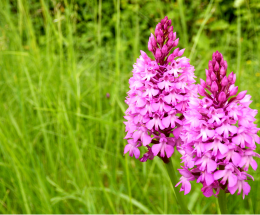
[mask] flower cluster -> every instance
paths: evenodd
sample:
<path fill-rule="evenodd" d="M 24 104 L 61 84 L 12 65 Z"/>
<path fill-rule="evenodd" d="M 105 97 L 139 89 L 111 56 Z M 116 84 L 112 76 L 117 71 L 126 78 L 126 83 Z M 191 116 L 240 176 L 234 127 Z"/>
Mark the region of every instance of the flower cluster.
<path fill-rule="evenodd" d="M 126 111 L 125 121 L 127 135 L 124 139 L 128 139 L 128 144 L 125 146 L 124 153 L 129 152 L 130 157 L 134 155 L 138 160 L 140 153 L 139 147 L 144 146 L 149 150 L 143 156 L 140 161 L 144 162 L 148 159 L 152 160 L 156 156 L 165 157 L 170 158 L 174 151 L 174 147 L 180 139 L 179 137 L 180 127 L 184 118 L 182 114 L 185 110 L 190 97 L 197 94 L 194 77 L 194 67 L 189 64 L 189 60 L 185 57 L 177 58 L 183 56 L 184 50 L 175 49 L 171 55 L 169 52 L 178 45 L 179 39 L 176 39 L 176 32 L 173 32 L 173 27 L 170 20 L 166 17 L 156 26 L 155 35 L 151 34 L 148 44 L 148 48 L 153 54 L 156 60 L 152 60 L 145 52 L 141 51 L 141 55 L 133 67 L 133 76 L 129 79 L 130 89 L 126 98 L 126 103 L 129 107 Z"/>
<path fill-rule="evenodd" d="M 250 187 L 247 181 L 254 178 L 246 172 L 250 165 L 255 171 L 257 168 L 257 164 L 253 157 L 260 157 L 255 151 L 257 141 L 259 145 L 260 140 L 257 135 L 258 129 L 254 123 L 257 110 L 253 110 L 249 108 L 251 95 L 246 95 L 246 90 L 237 94 L 239 88 L 235 85 L 236 75 L 232 72 L 226 77 L 227 63 L 223 58 L 222 54 L 217 51 L 213 55 L 211 60 L 208 65 L 209 69 L 206 69 L 206 83 L 202 78 L 198 88 L 199 94 L 205 98 L 200 99 L 198 98 L 191 98 L 189 105 L 185 114 L 185 120 L 183 124 L 181 136 L 183 143 L 178 149 L 182 155 L 183 169 L 178 170 L 182 176 L 179 183 L 175 186 L 182 184 L 181 189 L 186 194 L 190 192 L 191 188 L 190 181 L 197 180 L 197 183 L 203 183 L 202 193 L 207 197 L 214 195 L 218 195 L 219 190 L 222 189 L 229 193 L 233 194 L 238 190 L 239 195 L 243 190 L 243 199 L 250 191 Z"/>

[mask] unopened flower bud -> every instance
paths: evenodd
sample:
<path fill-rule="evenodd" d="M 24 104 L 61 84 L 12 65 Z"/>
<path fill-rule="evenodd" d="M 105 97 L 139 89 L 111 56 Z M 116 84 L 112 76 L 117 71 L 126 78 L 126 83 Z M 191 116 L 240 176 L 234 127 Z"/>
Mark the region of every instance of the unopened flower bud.
<path fill-rule="evenodd" d="M 223 58 L 222 54 L 218 52 L 218 54 L 216 54 L 216 59 L 218 62 L 222 62 L 221 61 Z"/>
<path fill-rule="evenodd" d="M 207 76 L 206 79 L 206 84 L 210 86 L 212 82 L 209 76 Z"/>
<path fill-rule="evenodd" d="M 168 20 L 168 16 L 165 16 L 164 19 L 166 23 Z"/>
<path fill-rule="evenodd" d="M 172 62 L 173 61 L 175 57 L 174 53 L 173 53 L 169 55 L 167 59 L 167 62 Z"/>
<path fill-rule="evenodd" d="M 219 61 L 220 63 L 221 59 L 220 53 L 218 53 L 215 55 L 216 61 Z"/>
<path fill-rule="evenodd" d="M 230 92 L 229 95 L 232 96 L 236 95 L 238 91 L 238 86 L 234 87 L 233 87 Z"/>
<path fill-rule="evenodd" d="M 224 61 L 224 66 L 225 70 L 226 70 L 228 66 L 227 61 Z"/>
<path fill-rule="evenodd" d="M 167 41 L 167 45 L 169 48 L 173 46 L 173 42 L 174 43 L 172 39 L 170 39 Z"/>
<path fill-rule="evenodd" d="M 165 20 L 163 19 L 162 18 L 160 23 L 163 25 L 165 24 Z"/>
<path fill-rule="evenodd" d="M 172 19 L 168 20 L 167 24 L 169 25 L 167 26 L 171 26 L 172 22 L 171 20 Z"/>
<path fill-rule="evenodd" d="M 178 37 L 174 42 L 173 45 L 175 47 L 178 45 L 179 39 Z"/>
<path fill-rule="evenodd" d="M 223 67 L 224 67 L 224 59 L 222 58 L 220 62 L 220 66 Z"/>
<path fill-rule="evenodd" d="M 162 24 L 160 23 L 159 22 L 156 26 L 155 31 L 158 30 L 162 29 Z"/>
<path fill-rule="evenodd" d="M 203 88 L 207 88 L 205 87 L 207 86 L 205 81 L 202 79 L 200 79 L 200 84 Z"/>
<path fill-rule="evenodd" d="M 173 32 L 173 26 L 170 26 L 168 30 L 168 32 Z"/>
<path fill-rule="evenodd" d="M 211 86 L 211 91 L 214 92 L 218 91 L 218 86 L 216 82 L 214 81 Z"/>
<path fill-rule="evenodd" d="M 159 30 L 159 34 L 162 38 L 164 35 L 164 33 L 162 29 Z"/>
<path fill-rule="evenodd" d="M 163 45 L 162 49 L 162 53 L 165 54 L 169 53 L 168 52 L 168 48 L 167 45 Z"/>
<path fill-rule="evenodd" d="M 148 50 L 152 52 L 153 51 L 153 47 L 150 40 L 149 39 L 148 46 Z"/>
<path fill-rule="evenodd" d="M 205 93 L 205 89 L 200 85 L 198 85 L 198 91 L 201 96 L 205 96 L 206 94 Z"/>
<path fill-rule="evenodd" d="M 158 47 L 158 49 L 156 49 L 155 57 L 158 58 L 160 58 L 162 55 L 161 51 Z"/>
<path fill-rule="evenodd" d="M 207 78 L 209 76 L 210 77 L 212 71 L 209 69 L 210 70 L 205 69 L 206 74 Z"/>
<path fill-rule="evenodd" d="M 212 58 L 212 66 L 214 67 L 216 63 L 216 59 L 214 58 Z"/>
<path fill-rule="evenodd" d="M 157 43 L 155 38 L 153 34 L 152 35 L 152 32 L 150 37 L 152 46 L 155 47 L 157 46 Z"/>
<path fill-rule="evenodd" d="M 179 50 L 179 48 L 176 48 L 173 52 L 173 54 L 175 57 L 178 56 Z"/>
<path fill-rule="evenodd" d="M 236 97 L 238 100 L 242 100 L 245 96 L 247 92 L 246 90 L 244 91 L 243 91 L 239 93 L 238 94 Z"/>
<path fill-rule="evenodd" d="M 173 38 L 173 32 L 170 32 L 168 36 L 169 40 Z"/>
<path fill-rule="evenodd" d="M 183 49 L 178 52 L 178 57 L 181 57 L 183 54 L 185 50 L 186 49 Z"/>
<path fill-rule="evenodd" d="M 217 78 L 214 72 L 213 73 L 212 71 L 210 76 L 212 81 L 215 81 Z"/>
<path fill-rule="evenodd" d="M 164 25 L 164 30 L 166 31 L 168 27 L 168 24 L 166 22 Z"/>
<path fill-rule="evenodd" d="M 228 80 L 226 76 L 222 79 L 221 84 L 224 88 L 225 85 L 226 87 L 228 83 Z"/>
<path fill-rule="evenodd" d="M 174 32 L 173 35 L 172 40 L 175 40 L 176 38 L 176 32 Z"/>
<path fill-rule="evenodd" d="M 219 102 L 223 102 L 226 101 L 226 94 L 223 92 L 221 92 L 218 97 Z"/>
<path fill-rule="evenodd" d="M 234 84 L 236 80 L 236 74 L 234 74 L 233 77 L 233 79 L 231 83 Z"/>
<path fill-rule="evenodd" d="M 162 43 L 163 41 L 162 37 L 159 35 L 157 37 L 157 41 L 158 43 Z"/>
<path fill-rule="evenodd" d="M 222 66 L 220 69 L 220 75 L 225 76 L 226 74 L 225 68 Z"/>
<path fill-rule="evenodd" d="M 228 77 L 229 84 L 230 83 L 234 82 L 233 81 L 233 72 L 231 72 Z"/>
<path fill-rule="evenodd" d="M 214 71 L 217 71 L 215 72 L 219 71 L 219 63 L 217 61 L 214 66 Z"/>
<path fill-rule="evenodd" d="M 210 60 L 208 64 L 209 69 L 212 68 L 213 69 L 212 61 Z"/>

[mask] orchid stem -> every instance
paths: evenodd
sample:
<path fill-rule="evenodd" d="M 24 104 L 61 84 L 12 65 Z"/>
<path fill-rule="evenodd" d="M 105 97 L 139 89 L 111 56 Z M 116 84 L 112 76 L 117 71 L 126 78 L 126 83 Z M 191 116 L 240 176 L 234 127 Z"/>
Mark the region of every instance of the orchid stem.
<path fill-rule="evenodd" d="M 226 194 L 224 190 L 220 189 L 220 191 L 218 195 L 218 199 L 219 207 L 222 215 L 223 214 L 227 214 L 227 205 Z"/>
<path fill-rule="evenodd" d="M 185 201 L 183 197 L 183 194 L 180 193 L 178 189 L 180 189 L 175 187 L 175 186 L 178 182 L 178 178 L 177 178 L 175 173 L 176 171 L 177 170 L 173 168 L 173 164 L 170 158 L 168 163 L 166 163 L 166 168 L 172 184 L 173 186 L 176 199 L 177 204 L 178 203 L 180 210 L 181 213 L 187 214 L 191 214 L 191 213 L 188 209 L 186 205 Z"/>

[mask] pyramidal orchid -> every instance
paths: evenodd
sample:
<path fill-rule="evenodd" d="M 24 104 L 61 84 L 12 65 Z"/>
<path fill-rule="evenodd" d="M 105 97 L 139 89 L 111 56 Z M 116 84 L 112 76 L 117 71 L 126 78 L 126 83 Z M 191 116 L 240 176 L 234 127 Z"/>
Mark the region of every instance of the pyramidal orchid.
<path fill-rule="evenodd" d="M 183 122 L 181 137 L 184 143 L 178 148 L 182 155 L 182 161 L 185 165 L 179 171 L 182 176 L 177 186 L 181 183 L 181 190 L 186 194 L 190 192 L 191 188 L 190 181 L 195 180 L 203 185 L 201 190 L 206 197 L 215 196 L 219 196 L 219 192 L 233 194 L 236 192 L 244 198 L 250 191 L 250 186 L 247 180 L 255 180 L 247 172 L 250 167 L 255 170 L 257 169 L 257 164 L 253 157 L 260 157 L 255 151 L 256 147 L 256 143 L 260 144 L 260 140 L 256 133 L 260 130 L 254 123 L 257 110 L 252 110 L 249 106 L 252 101 L 250 100 L 251 96 L 246 94 L 246 90 L 237 94 L 238 88 L 235 84 L 236 76 L 232 71 L 227 77 L 227 63 L 223 58 L 222 54 L 216 51 L 208 65 L 208 71 L 206 68 L 206 81 L 201 79 L 198 91 L 203 98 L 191 98 L 185 114 L 185 119 Z"/>
<path fill-rule="evenodd" d="M 178 44 L 180 38 L 176 38 L 176 32 L 173 32 L 173 26 L 171 26 L 171 20 L 166 17 L 155 27 L 155 34 L 151 34 L 148 44 L 148 50 L 153 53 L 154 59 L 151 59 L 145 52 L 141 51 L 141 55 L 137 60 L 133 67 L 133 76 L 129 79 L 130 89 L 125 101 L 128 106 L 125 118 L 127 121 L 125 122 L 127 134 L 125 138 L 128 142 L 124 150 L 124 154 L 129 153 L 130 156 L 133 156 L 143 162 L 154 159 L 155 155 L 159 157 L 167 164 L 166 167 L 173 185 L 177 183 L 177 179 L 173 168 L 169 158 L 173 155 L 175 146 L 181 144 L 180 133 L 184 118 L 183 114 L 191 97 L 197 97 L 197 91 L 194 78 L 194 67 L 189 64 L 189 59 L 185 57 L 180 57 L 184 54 L 184 49 L 180 50 L 177 48 L 173 50 Z M 175 192 L 181 210 L 185 213 L 189 213 L 181 195 Z M 147 151 L 140 159 L 140 147 L 145 147 Z M 170 55 L 171 49 L 173 51 Z"/>
<path fill-rule="evenodd" d="M 189 60 L 185 57 L 180 57 L 184 54 L 184 49 L 180 50 L 177 48 L 170 54 L 171 50 L 178 45 L 179 38 L 176 39 L 176 32 L 173 32 L 173 26 L 171 26 L 171 20 L 166 17 L 156 26 L 155 35 L 151 34 L 148 44 L 148 48 L 152 53 L 155 59 L 151 59 L 145 52 L 141 51 L 141 55 L 137 60 L 133 67 L 133 76 L 129 79 L 130 89 L 126 98 L 126 103 L 129 107 L 126 111 L 125 121 L 127 135 L 126 136 L 128 143 L 125 147 L 124 153 L 129 152 L 129 156 L 134 156 L 137 160 L 140 156 L 140 147 L 146 147 L 147 151 L 140 159 L 143 163 L 149 159 L 151 160 L 157 155 L 165 160 L 173 155 L 175 146 L 179 141 L 180 126 L 182 125 L 183 116 L 182 114 L 185 110 L 190 97 L 195 96 L 197 92 L 194 83 L 194 67 L 189 64 Z"/>

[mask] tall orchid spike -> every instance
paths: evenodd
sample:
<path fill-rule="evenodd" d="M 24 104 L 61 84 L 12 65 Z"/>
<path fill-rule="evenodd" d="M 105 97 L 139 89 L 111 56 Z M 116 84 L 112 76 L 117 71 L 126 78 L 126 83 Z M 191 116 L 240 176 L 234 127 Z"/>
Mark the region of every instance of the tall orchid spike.
<path fill-rule="evenodd" d="M 194 67 L 189 64 L 189 59 L 182 57 L 184 50 L 175 49 L 171 55 L 170 52 L 178 43 L 179 39 L 176 39 L 176 32 L 173 32 L 173 27 L 170 20 L 166 17 L 156 26 L 155 35 L 151 34 L 148 44 L 148 50 L 153 53 L 155 60 L 152 60 L 145 52 L 141 51 L 141 55 L 137 60 L 133 67 L 133 76 L 129 79 L 130 89 L 126 98 L 126 103 L 129 107 L 126 111 L 125 122 L 127 134 L 125 138 L 129 141 L 125 148 L 124 153 L 129 152 L 129 155 L 139 158 L 140 152 L 139 147 L 144 146 L 149 150 L 143 156 L 140 161 L 144 162 L 148 159 L 152 160 L 157 155 L 166 160 L 173 155 L 175 145 L 180 143 L 180 127 L 183 123 L 183 113 L 186 109 L 187 104 L 191 97 L 196 97 L 197 93 L 194 77 Z"/>
<path fill-rule="evenodd" d="M 247 181 L 254 178 L 246 173 L 250 166 L 256 171 L 257 164 L 253 157 L 260 157 L 255 151 L 256 147 L 256 143 L 260 144 L 260 138 L 256 135 L 259 130 L 254 123 L 257 110 L 253 110 L 249 107 L 251 95 L 246 95 L 246 90 L 237 94 L 239 88 L 234 85 L 236 77 L 233 72 L 226 76 L 227 67 L 227 63 L 223 58 L 222 54 L 217 51 L 213 54 L 212 61 L 209 61 L 209 67 L 206 71 L 206 82 L 202 80 L 200 85 L 198 86 L 199 92 L 205 98 L 191 98 L 186 112 L 182 130 L 181 138 L 185 143 L 178 148 L 182 153 L 182 160 L 185 166 L 183 170 L 179 170 L 182 175 L 181 180 L 183 190 L 186 186 L 188 190 L 184 190 L 186 195 L 190 190 L 190 181 L 195 180 L 203 185 L 202 192 L 207 197 L 214 195 L 216 196 L 221 189 L 232 194 L 238 191 L 238 195 L 243 191 L 243 199 L 250 191 L 250 187 Z M 211 93 L 209 95 L 206 90 Z M 188 173 L 183 174 L 184 171 Z"/>

